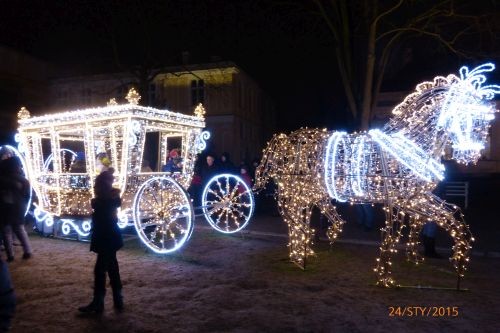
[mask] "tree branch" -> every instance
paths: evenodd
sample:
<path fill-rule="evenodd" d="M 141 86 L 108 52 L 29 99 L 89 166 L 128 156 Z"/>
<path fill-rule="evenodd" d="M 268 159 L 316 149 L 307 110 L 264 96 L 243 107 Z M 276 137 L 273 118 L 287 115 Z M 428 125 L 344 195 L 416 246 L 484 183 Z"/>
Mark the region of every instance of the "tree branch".
<path fill-rule="evenodd" d="M 390 8 L 386 11 L 382 13 L 376 17 L 375 17 L 373 22 L 371 23 L 376 25 L 381 18 L 389 14 L 394 11 L 398 8 L 403 4 L 404 0 L 399 0 L 399 2 L 392 7 Z"/>

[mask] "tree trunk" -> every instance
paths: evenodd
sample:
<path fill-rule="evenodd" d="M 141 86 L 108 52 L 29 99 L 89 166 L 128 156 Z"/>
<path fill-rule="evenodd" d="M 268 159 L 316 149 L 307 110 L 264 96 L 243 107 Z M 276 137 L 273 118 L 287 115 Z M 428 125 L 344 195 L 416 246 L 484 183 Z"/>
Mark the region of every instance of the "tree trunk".
<path fill-rule="evenodd" d="M 368 37 L 368 51 L 366 65 L 366 74 L 363 91 L 363 98 L 361 114 L 360 130 L 368 130 L 370 123 L 371 109 L 373 94 L 373 83 L 375 64 L 376 57 L 375 53 L 376 35 L 376 20 L 370 25 L 370 29 Z"/>

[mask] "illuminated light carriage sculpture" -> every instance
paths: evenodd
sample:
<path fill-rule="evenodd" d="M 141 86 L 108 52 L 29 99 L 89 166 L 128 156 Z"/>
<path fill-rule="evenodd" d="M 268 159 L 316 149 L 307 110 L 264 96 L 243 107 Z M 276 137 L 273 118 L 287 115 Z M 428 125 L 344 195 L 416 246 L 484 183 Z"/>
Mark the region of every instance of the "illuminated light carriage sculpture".
<path fill-rule="evenodd" d="M 431 192 L 444 177 L 444 167 L 441 163 L 441 158 L 451 151 L 451 158 L 462 164 L 474 163 L 478 160 L 487 138 L 490 122 L 494 119 L 495 105 L 490 100 L 500 92 L 500 85 L 482 86 L 486 79 L 484 73 L 494 70 L 494 64 L 488 63 L 469 71 L 467 67 L 460 68 L 460 76 L 436 77 L 433 81 L 419 84 L 414 92 L 393 110 L 393 118 L 382 128 L 354 134 L 316 129 L 301 129 L 288 135 L 280 134 L 275 136 L 264 151 L 261 163 L 257 169 L 255 189 L 263 188 L 270 177 L 276 182 L 278 207 L 282 216 L 289 228 L 290 260 L 305 269 L 306 258 L 314 254 L 311 241 L 314 231 L 310 226 L 311 209 L 316 205 L 331 224 L 326 233 L 332 244 L 342 229 L 343 222 L 331 200 L 356 204 L 383 204 L 386 217 L 385 225 L 382 229 L 382 242 L 375 272 L 378 276 L 378 284 L 388 287 L 396 283 L 391 276 L 391 258 L 397 249 L 405 225 L 409 225 L 409 235 L 406 247 L 407 258 L 417 264 L 422 260 L 417 251 L 419 233 L 426 222 L 435 222 L 449 232 L 454 241 L 452 261 L 460 280 L 465 271 L 473 239 L 459 209 L 445 202 Z"/>
<path fill-rule="evenodd" d="M 200 103 L 193 116 L 138 105 L 140 96 L 132 89 L 127 96 L 128 104 L 119 105 L 112 99 L 106 107 L 94 108 L 34 117 L 24 108 L 19 112 L 18 153 L 24 165 L 24 169 L 38 198 L 34 215 L 41 233 L 66 237 L 86 238 L 90 235 L 92 210 L 90 206 L 95 178 L 102 168 L 102 160 L 108 166 L 114 168 L 115 186 L 121 190 L 122 206 L 118 214 L 120 227 L 134 226 L 142 242 L 150 249 L 158 253 L 168 253 L 179 249 L 190 237 L 194 227 L 195 209 L 186 191 L 191 183 L 197 154 L 203 150 L 210 135 L 205 131 L 204 110 Z M 236 175 L 223 174 L 214 176 L 205 187 L 199 209 L 213 228 L 223 233 L 234 233 L 245 227 L 253 214 L 253 195 L 248 185 Z M 173 148 L 180 148 L 182 160 L 182 171 L 177 173 L 161 172 L 161 166 L 167 162 L 168 151 Z M 146 152 L 152 153 L 148 157 L 155 160 L 154 170 L 143 171 Z"/>

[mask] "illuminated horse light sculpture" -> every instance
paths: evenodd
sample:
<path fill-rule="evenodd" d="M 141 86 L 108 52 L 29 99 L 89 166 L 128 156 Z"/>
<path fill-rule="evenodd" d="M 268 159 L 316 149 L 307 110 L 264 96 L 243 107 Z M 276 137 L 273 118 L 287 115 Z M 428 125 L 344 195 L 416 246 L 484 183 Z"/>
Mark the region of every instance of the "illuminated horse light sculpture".
<path fill-rule="evenodd" d="M 495 65 L 488 63 L 469 71 L 465 66 L 460 69 L 460 76 L 436 77 L 433 81 L 419 84 L 414 92 L 393 109 L 393 118 L 381 129 L 373 129 L 367 132 L 348 134 L 343 132 L 314 129 L 300 129 L 288 135 L 283 134 L 275 135 L 264 151 L 261 162 L 256 172 L 255 190 L 262 189 L 271 177 L 276 184 L 278 207 L 281 215 L 289 228 L 289 248 L 291 261 L 305 269 L 307 257 L 314 254 L 311 248 L 314 230 L 310 226 L 311 211 L 315 205 L 330 222 L 327 234 L 332 244 L 342 229 L 343 221 L 332 204 L 332 199 L 341 202 L 383 204 L 386 217 L 385 225 L 382 229 L 382 243 L 375 271 L 378 276 L 378 284 L 388 287 L 393 286 L 395 282 L 391 276 L 391 259 L 401 238 L 405 224 L 409 224 L 409 235 L 405 250 L 409 260 L 417 263 L 422 260 L 417 251 L 419 233 L 426 222 L 433 221 L 449 232 L 454 241 L 452 262 L 460 278 L 464 274 L 473 239 L 459 209 L 431 193 L 444 176 L 444 168 L 440 159 L 452 150 L 451 158 L 462 164 L 476 163 L 487 139 L 488 129 L 496 111 L 491 99 L 500 92 L 500 85 L 482 86 L 486 79 L 484 73 L 492 71 Z"/>

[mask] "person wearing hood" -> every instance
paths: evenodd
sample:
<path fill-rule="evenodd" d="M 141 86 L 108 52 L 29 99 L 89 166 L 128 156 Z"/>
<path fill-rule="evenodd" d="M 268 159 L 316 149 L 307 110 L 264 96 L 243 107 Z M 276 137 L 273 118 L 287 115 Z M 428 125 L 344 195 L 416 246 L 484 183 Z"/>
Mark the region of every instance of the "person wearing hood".
<path fill-rule="evenodd" d="M 123 241 L 121 233 L 118 226 L 117 208 L 121 206 L 121 200 L 118 189 L 112 187 L 114 177 L 112 168 L 100 173 L 95 180 L 94 190 L 95 196 L 91 201 L 91 205 L 93 209 L 90 251 L 97 253 L 97 258 L 94 270 L 94 295 L 91 303 L 78 309 L 81 313 L 92 313 L 101 314 L 104 309 L 104 299 L 106 292 L 106 272 L 109 276 L 113 294 L 113 300 L 115 309 L 119 311 L 123 310 L 123 306 L 122 286 L 116 252 L 123 247 Z"/>

